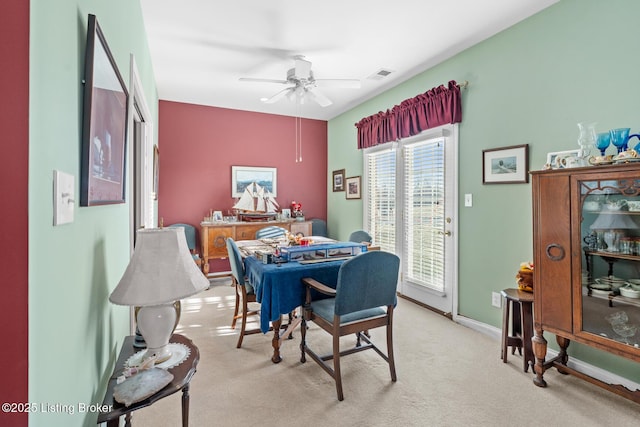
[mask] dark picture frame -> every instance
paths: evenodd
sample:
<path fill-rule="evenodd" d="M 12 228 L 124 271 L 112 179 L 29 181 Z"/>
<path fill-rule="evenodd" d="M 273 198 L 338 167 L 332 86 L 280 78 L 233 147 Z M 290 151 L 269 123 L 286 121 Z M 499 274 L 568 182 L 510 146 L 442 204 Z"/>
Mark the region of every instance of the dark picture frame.
<path fill-rule="evenodd" d="M 340 169 L 342 170 L 337 170 L 333 171 L 332 176 L 332 184 L 333 192 L 338 192 L 345 191 L 345 187 L 344 183 L 345 179 L 345 169 Z"/>
<path fill-rule="evenodd" d="M 361 199 L 361 176 L 356 176 L 354 177 L 349 177 L 345 179 L 345 195 L 346 199 Z"/>
<path fill-rule="evenodd" d="M 522 145 L 517 145 L 483 150 L 482 166 L 483 174 L 483 184 L 505 184 L 528 183 L 529 177 L 528 143 Z"/>
<path fill-rule="evenodd" d="M 80 206 L 89 206 L 125 203 L 125 179 L 128 91 L 95 15 L 89 14 L 87 40 L 85 58 L 84 95 L 81 160 L 81 177 Z"/>

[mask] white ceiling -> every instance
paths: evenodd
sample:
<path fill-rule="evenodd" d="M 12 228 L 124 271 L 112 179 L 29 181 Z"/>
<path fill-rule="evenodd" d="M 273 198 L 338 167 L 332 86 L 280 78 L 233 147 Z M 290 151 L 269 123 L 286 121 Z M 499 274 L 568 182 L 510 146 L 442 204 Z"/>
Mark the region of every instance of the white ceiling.
<path fill-rule="evenodd" d="M 291 116 L 328 120 L 557 2 L 553 0 L 330 0 L 311 2 L 303 0 L 241 0 L 227 1 L 197 0 L 141 0 L 142 7 L 159 97 L 164 100 Z M 322 93 L 334 102 L 331 106 L 322 107 L 308 100 L 301 106 L 285 97 L 273 104 L 266 104 L 259 99 L 269 97 L 289 86 L 276 83 L 240 82 L 239 78 L 244 77 L 286 80 L 286 71 L 294 66 L 294 55 L 302 55 L 313 64 L 312 69 L 316 79 L 361 79 L 361 89 L 321 88 Z M 389 76 L 380 81 L 367 78 L 381 69 L 393 70 Z M 461 80 L 462 76 L 451 75 L 450 79 Z"/>

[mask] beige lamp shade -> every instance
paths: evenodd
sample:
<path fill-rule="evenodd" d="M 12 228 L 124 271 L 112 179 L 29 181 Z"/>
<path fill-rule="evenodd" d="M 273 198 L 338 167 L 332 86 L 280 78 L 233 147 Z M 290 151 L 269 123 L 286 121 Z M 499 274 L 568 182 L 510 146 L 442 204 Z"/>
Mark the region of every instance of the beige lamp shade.
<path fill-rule="evenodd" d="M 595 230 L 618 229 L 637 229 L 638 227 L 637 223 L 628 215 L 618 211 L 612 212 L 602 211 L 598 216 L 594 222 L 590 225 L 590 229 Z"/>
<path fill-rule="evenodd" d="M 108 299 L 113 303 L 121 305 L 142 306 L 158 305 L 171 302 L 197 294 L 209 286 L 209 281 L 199 269 L 194 261 L 188 248 L 183 228 L 162 228 L 160 229 L 138 229 L 134 253 L 120 281 Z"/>

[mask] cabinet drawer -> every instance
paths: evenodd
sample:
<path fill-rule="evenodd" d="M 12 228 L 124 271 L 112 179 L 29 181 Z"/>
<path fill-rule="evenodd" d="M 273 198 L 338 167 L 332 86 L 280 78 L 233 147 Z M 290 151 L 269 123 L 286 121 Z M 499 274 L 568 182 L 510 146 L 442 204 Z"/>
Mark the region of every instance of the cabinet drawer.
<path fill-rule="evenodd" d="M 226 245 L 226 238 L 233 237 L 233 227 L 214 227 L 208 229 L 207 244 L 207 253 L 208 257 L 215 258 L 223 258 L 228 256 Z"/>

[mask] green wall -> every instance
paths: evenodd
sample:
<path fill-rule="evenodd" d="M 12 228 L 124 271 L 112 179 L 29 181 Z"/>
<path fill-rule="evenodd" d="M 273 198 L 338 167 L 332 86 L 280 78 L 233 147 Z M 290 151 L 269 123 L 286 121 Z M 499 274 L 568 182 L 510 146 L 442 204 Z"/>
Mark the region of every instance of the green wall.
<path fill-rule="evenodd" d="M 139 2 L 126 0 L 73 0 L 39 1 L 31 0 L 30 58 L 29 265 L 29 401 L 42 405 L 68 405 L 59 413 L 31 413 L 30 426 L 65 426 L 96 425 L 97 413 L 81 413 L 79 404 L 101 403 L 105 385 L 119 351 L 122 339 L 129 333 L 129 309 L 108 303 L 108 296 L 117 283 L 129 260 L 129 194 L 126 204 L 79 208 L 81 127 L 82 120 L 84 59 L 88 13 L 96 14 L 125 83 L 129 86 L 130 53 L 134 54 L 151 112 L 157 124 L 157 95 Z M 53 227 L 53 169 L 75 175 L 75 218 L 74 223 Z"/>
<path fill-rule="evenodd" d="M 640 2 L 633 0 L 561 0 L 559 3 L 434 67 L 404 83 L 330 121 L 329 136 L 328 177 L 332 170 L 345 168 L 347 176 L 362 175 L 362 155 L 356 148 L 356 131 L 354 124 L 362 118 L 390 108 L 404 100 L 453 79 L 459 82 L 469 80 L 470 86 L 462 92 L 463 120 L 460 125 L 459 174 L 459 314 L 496 327 L 500 326 L 502 310 L 491 307 L 491 292 L 515 286 L 515 276 L 520 262 L 532 259 L 531 189 L 529 184 L 482 185 L 482 149 L 529 143 L 531 169 L 540 169 L 546 161 L 546 152 L 577 149 L 578 121 L 596 121 L 598 132 L 618 127 L 631 127 L 634 132 L 640 131 L 640 53 L 638 47 L 637 18 L 640 14 Z M 344 200 L 344 194 L 328 191 L 328 226 L 333 237 L 346 238 L 351 230 L 362 227 L 362 205 L 360 201 Z M 573 343 L 570 347 L 570 355 L 639 382 L 638 364 Z M 474 207 L 464 208 L 463 199 L 465 193 L 473 193 Z M 556 344 L 552 336 L 546 336 L 551 345 Z"/>

